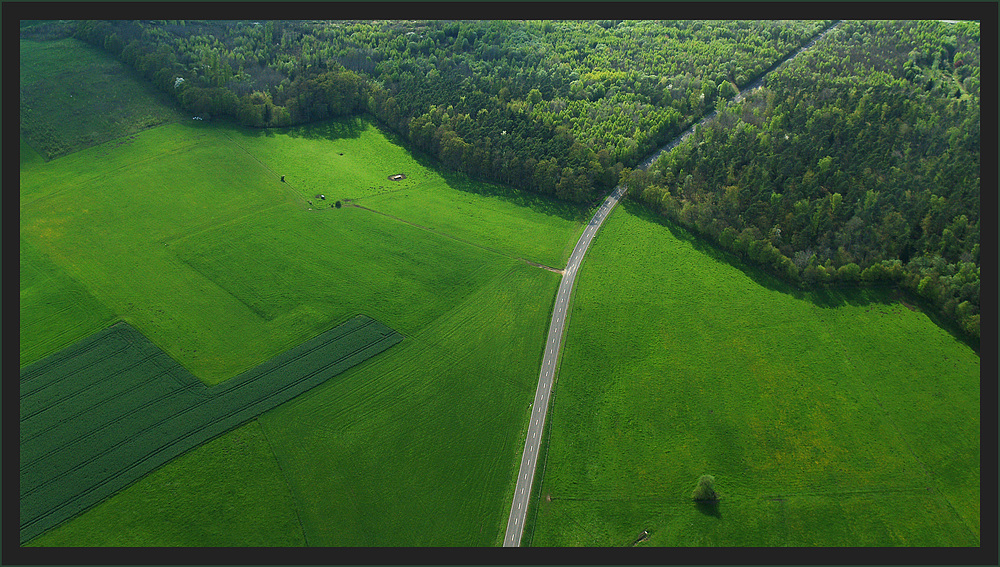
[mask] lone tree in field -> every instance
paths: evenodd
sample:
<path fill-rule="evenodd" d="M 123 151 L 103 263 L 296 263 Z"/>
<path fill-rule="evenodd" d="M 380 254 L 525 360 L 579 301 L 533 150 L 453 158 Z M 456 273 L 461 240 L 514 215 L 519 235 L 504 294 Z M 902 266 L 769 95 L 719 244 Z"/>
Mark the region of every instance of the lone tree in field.
<path fill-rule="evenodd" d="M 718 499 L 718 496 L 714 489 L 714 477 L 710 475 L 703 475 L 700 478 L 692 494 L 693 501 L 714 501 Z"/>
<path fill-rule="evenodd" d="M 338 209 L 342 207 L 342 205 L 341 201 L 338 200 L 337 202 L 336 200 L 335 207 L 338 208 Z"/>

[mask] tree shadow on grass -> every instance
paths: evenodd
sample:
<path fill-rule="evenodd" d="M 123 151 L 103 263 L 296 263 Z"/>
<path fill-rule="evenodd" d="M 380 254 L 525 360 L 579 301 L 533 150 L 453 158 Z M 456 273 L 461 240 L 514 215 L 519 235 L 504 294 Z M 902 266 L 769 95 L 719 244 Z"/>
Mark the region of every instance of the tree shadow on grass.
<path fill-rule="evenodd" d="M 367 128 L 369 121 L 362 116 L 351 116 L 351 117 L 331 119 L 294 126 L 274 128 L 258 128 L 241 126 L 231 119 L 224 117 L 215 120 L 219 122 L 228 124 L 245 137 L 256 138 L 266 137 L 271 138 L 277 135 L 285 135 L 292 138 L 302 138 L 312 140 L 323 140 L 354 139 L 359 138 L 362 132 Z"/>
<path fill-rule="evenodd" d="M 359 138 L 362 132 L 368 127 L 369 121 L 362 116 L 357 115 L 353 116 L 331 119 L 305 124 L 300 126 L 277 129 L 277 132 L 295 138 L 302 138 L 314 140 L 321 140 L 354 139 Z"/>
<path fill-rule="evenodd" d="M 445 170 L 439 163 L 421 165 L 433 168 L 445 181 L 448 186 L 459 191 L 490 197 L 498 198 L 506 202 L 531 209 L 544 214 L 558 217 L 564 220 L 578 222 L 587 222 L 591 216 L 591 210 L 588 205 L 563 201 L 550 197 L 486 181 L 476 180 L 465 174 Z"/>
<path fill-rule="evenodd" d="M 705 515 L 711 516 L 721 520 L 722 518 L 719 502 L 718 500 L 712 500 L 708 501 L 695 501 L 695 508 L 700 512 Z"/>
<path fill-rule="evenodd" d="M 420 150 L 410 146 L 398 136 L 383 129 L 383 133 L 392 142 L 403 147 L 417 163 L 440 176 L 450 188 L 463 192 L 498 198 L 506 202 L 529 208 L 541 213 L 558 217 L 564 220 L 578 222 L 587 222 L 592 215 L 592 208 L 586 204 L 566 202 L 547 196 L 498 184 L 494 182 L 474 179 L 467 174 L 446 169 L 438 159 Z"/>
<path fill-rule="evenodd" d="M 976 354 L 980 355 L 980 342 L 963 333 L 954 321 L 945 320 L 932 304 L 902 288 L 889 284 L 820 287 L 805 289 L 786 282 L 730 252 L 678 225 L 644 204 L 625 199 L 620 205 L 637 217 L 664 226 L 677 239 L 691 244 L 694 249 L 712 258 L 738 269 L 759 285 L 769 290 L 781 292 L 803 301 L 807 301 L 820 308 L 831 309 L 846 306 L 863 307 L 873 305 L 888 306 L 902 302 L 910 309 L 918 309 L 936 325 L 947 332 L 958 341 L 970 347 Z"/>
<path fill-rule="evenodd" d="M 628 211 L 638 217 L 663 226 L 677 239 L 690 245 L 697 251 L 709 257 L 739 270 L 757 284 L 769 290 L 786 294 L 803 301 L 808 301 L 821 308 L 835 308 L 847 305 L 863 306 L 875 303 L 887 305 L 894 302 L 893 291 L 889 288 L 861 287 L 822 287 L 814 289 L 804 289 L 782 280 L 761 268 L 748 262 L 731 252 L 720 248 L 715 244 L 679 225 L 650 209 L 647 205 L 626 199 L 622 204 Z"/>

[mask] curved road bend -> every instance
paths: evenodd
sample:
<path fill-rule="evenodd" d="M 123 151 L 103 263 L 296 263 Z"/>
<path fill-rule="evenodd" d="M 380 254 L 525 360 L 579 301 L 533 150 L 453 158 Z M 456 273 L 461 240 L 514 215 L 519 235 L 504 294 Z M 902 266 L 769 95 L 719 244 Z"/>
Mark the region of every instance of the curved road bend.
<path fill-rule="evenodd" d="M 602 223 L 624 193 L 626 188 L 621 184 L 609 195 L 588 224 L 571 255 L 558 290 L 531 415 L 503 545 L 505 547 L 519 547 L 533 483 L 543 428 L 547 412 L 549 398 L 564 327 L 566 310 L 580 263 L 591 241 Z M 673 148 L 694 131 L 697 126 L 714 117 L 716 112 L 712 111 L 664 147 L 655 152 L 637 167 L 647 169 L 660 154 Z M 839 20 L 777 65 L 777 69 L 813 45 L 821 38 L 840 25 Z M 762 76 L 742 90 L 733 102 L 737 102 L 747 93 L 762 85 L 764 78 Z"/>
<path fill-rule="evenodd" d="M 569 259 L 557 293 L 530 419 L 503 546 L 516 548 L 520 544 L 540 446 L 557 359 L 559 355 L 567 308 L 577 272 L 583 257 L 597 231 L 607 216 L 625 192 L 625 187 L 621 184 L 610 194 L 591 219 L 576 245 Z"/>

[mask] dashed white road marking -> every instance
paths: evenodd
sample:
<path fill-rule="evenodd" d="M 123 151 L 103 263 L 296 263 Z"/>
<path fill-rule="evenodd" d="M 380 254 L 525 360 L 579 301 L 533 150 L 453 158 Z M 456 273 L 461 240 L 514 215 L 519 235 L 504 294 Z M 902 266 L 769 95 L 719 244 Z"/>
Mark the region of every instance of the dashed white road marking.
<path fill-rule="evenodd" d="M 562 278 L 557 295 L 557 309 L 553 316 L 553 323 L 550 327 L 548 353 L 544 358 L 546 363 L 543 367 L 535 405 L 536 415 L 533 426 L 537 426 L 547 407 L 548 394 L 551 384 L 547 379 L 554 375 L 553 371 L 555 352 L 561 344 L 561 328 L 564 311 L 575 277 L 575 271 L 583 257 L 583 252 L 589 245 L 596 230 L 616 203 L 619 195 L 624 191 L 620 188 L 613 193 L 614 198 L 610 198 L 603 203 L 587 227 L 570 258 L 564 273 L 567 277 Z M 526 441 L 526 451 L 522 458 L 525 469 L 522 480 L 527 482 L 527 471 L 531 470 L 532 457 L 536 448 L 534 441 Z M 515 528 L 509 540 L 515 545 L 519 545 L 519 528 Z M 512 510 L 513 524 L 517 527 L 520 518 Z M 522 484 L 520 488 L 520 497 L 525 498 L 526 485 Z M 531 440 L 537 439 L 538 430 L 533 430 Z M 522 500 L 517 500 L 517 510 L 522 510 Z"/>

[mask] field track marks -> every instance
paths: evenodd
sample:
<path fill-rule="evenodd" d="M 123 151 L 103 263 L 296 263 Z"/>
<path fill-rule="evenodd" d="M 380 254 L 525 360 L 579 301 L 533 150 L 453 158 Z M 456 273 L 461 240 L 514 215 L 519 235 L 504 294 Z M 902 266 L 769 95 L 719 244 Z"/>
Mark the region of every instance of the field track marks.
<path fill-rule="evenodd" d="M 307 200 L 302 194 L 286 181 L 281 181 L 282 176 L 269 167 L 269 166 L 258 158 L 246 148 L 240 144 L 231 136 L 223 132 L 223 136 L 228 139 L 238 148 L 259 164 L 275 178 L 280 183 L 288 188 L 288 189 L 300 202 L 305 203 Z"/>
<path fill-rule="evenodd" d="M 32 199 L 22 200 L 20 204 L 22 208 L 26 205 L 31 205 L 57 196 L 109 177 L 115 173 L 124 169 L 132 169 L 138 165 L 189 150 L 204 143 L 203 136 L 197 136 L 189 143 L 179 147 L 152 154 L 148 157 L 127 163 L 108 169 L 103 169 L 98 173 L 87 178 L 77 177 L 76 181 L 68 183 L 56 191 L 43 193 Z"/>
<path fill-rule="evenodd" d="M 257 418 L 253 418 L 266 442 L 271 455 L 281 475 L 283 481 L 292 499 L 292 506 L 295 512 L 296 518 L 306 547 L 309 547 L 308 538 L 307 534 L 301 519 L 300 507 L 299 500 L 294 491 L 285 471 L 270 439 L 266 431 L 265 425 Z"/>
<path fill-rule="evenodd" d="M 36 363 L 27 371 L 23 370 L 20 378 L 21 386 L 21 392 L 20 399 L 24 400 L 54 382 L 58 381 L 58 377 L 47 382 L 39 382 L 51 368 L 58 366 L 71 359 L 58 358 L 48 361 Z M 126 338 L 121 338 L 122 344 L 116 345 L 117 349 L 91 362 L 85 363 L 81 369 L 89 368 L 115 355 L 119 354 L 129 348 L 130 343 Z M 95 349 L 107 347 L 98 340 L 93 340 L 86 343 L 73 353 L 74 357 L 90 355 Z M 102 331 L 101 340 L 103 335 L 113 333 L 113 327 Z"/>
<path fill-rule="evenodd" d="M 867 381 L 860 380 L 864 388 L 875 402 L 907 450 L 920 465 L 929 480 L 935 483 L 934 489 L 947 504 L 953 515 L 958 518 L 962 525 L 968 529 L 971 536 L 976 540 L 980 540 L 980 535 L 968 522 L 965 517 L 955 508 L 946 492 L 942 492 L 937 485 L 937 478 L 935 474 L 927 465 L 899 426 L 894 416 L 884 405 L 882 401 Z M 865 376 L 866 374 L 860 373 L 848 350 L 839 337 L 833 338 L 843 351 L 845 359 L 850 366 L 855 376 Z"/>
<path fill-rule="evenodd" d="M 511 255 L 495 249 L 438 231 L 433 228 L 424 226 L 401 218 L 396 216 L 353 203 L 346 203 L 350 206 L 388 217 L 392 219 L 415 227 L 426 231 L 494 253 L 503 256 L 519 261 L 523 262 L 532 266 L 545 269 L 557 273 L 563 273 L 563 270 L 547 266 L 543 264 L 530 261 L 526 259 Z"/>
<path fill-rule="evenodd" d="M 106 376 L 102 375 L 102 380 L 93 382 L 59 399 L 56 404 L 71 401 L 78 396 L 83 395 L 89 391 L 106 385 L 112 379 L 144 364 L 156 355 L 150 354 L 125 367 L 121 368 Z M 116 392 L 85 408 L 76 413 L 72 414 L 60 421 L 64 422 L 74 418 L 93 407 L 107 403 L 119 396 L 126 395 L 132 391 L 144 387 L 143 383 L 137 381 L 126 389 Z M 22 423 L 43 412 L 52 408 L 52 405 L 46 405 L 40 409 L 21 413 L 21 419 Z M 55 424 L 34 433 L 28 437 L 23 437 L 22 441 L 29 440 L 60 424 Z M 164 369 L 157 377 L 168 372 Z"/>
<path fill-rule="evenodd" d="M 300 384 L 315 375 L 373 346 L 377 346 L 387 339 L 384 338 L 374 343 L 368 344 L 347 354 L 320 368 L 280 387 L 269 395 L 268 398 L 277 397 Z M 207 404 L 214 402 L 219 398 L 206 397 L 187 407 L 175 414 L 160 420 L 134 433 L 135 436 L 153 432 L 172 421 L 179 422 L 181 416 L 192 412 Z M 28 495 L 58 479 L 106 455 L 133 439 L 130 436 L 71 468 L 22 493 L 22 497 Z M 178 439 L 154 450 L 141 460 L 146 459 L 213 425 L 225 420 L 240 412 L 252 409 L 247 407 L 236 407 L 212 419 L 200 428 L 190 431 Z M 248 380 L 232 389 L 240 389 L 253 384 L 256 380 Z M 101 429 L 115 425 L 116 423 L 105 424 Z M 137 413 L 143 408 L 138 408 L 129 414 Z M 134 468 L 138 464 L 132 464 L 127 469 Z M 267 399 L 256 402 L 266 404 Z M 289 363 L 300 358 L 295 356 Z M 113 481 L 113 477 L 103 482 Z"/>

